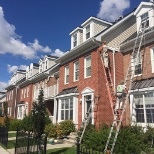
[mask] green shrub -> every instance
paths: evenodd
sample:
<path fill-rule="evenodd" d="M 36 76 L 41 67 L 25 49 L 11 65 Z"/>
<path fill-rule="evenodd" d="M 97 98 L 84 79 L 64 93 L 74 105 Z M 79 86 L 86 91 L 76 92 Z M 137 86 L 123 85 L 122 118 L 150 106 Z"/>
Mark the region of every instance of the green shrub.
<path fill-rule="evenodd" d="M 47 133 L 48 137 L 51 138 L 56 138 L 57 136 L 57 126 L 53 124 L 49 124 L 47 125 L 46 125 L 45 129 L 45 133 Z"/>
<path fill-rule="evenodd" d="M 98 151 L 103 151 L 105 147 L 106 142 L 108 137 L 109 132 L 109 128 L 105 125 L 102 125 L 100 129 L 98 130 L 95 129 L 94 125 L 90 124 L 89 124 L 86 129 L 85 133 L 83 137 L 82 143 L 85 147 Z"/>
<path fill-rule="evenodd" d="M 67 120 L 60 122 L 58 127 L 57 125 L 58 128 L 59 133 L 60 131 L 59 136 L 66 136 L 70 134 L 70 133 L 75 131 L 75 126 L 72 120 Z"/>
<path fill-rule="evenodd" d="M 22 121 L 22 129 L 26 131 L 33 131 L 33 126 L 32 115 L 30 114 L 29 116 L 25 116 L 23 120 Z"/>
<path fill-rule="evenodd" d="M 116 143 L 114 150 L 115 153 L 122 154 L 131 154 L 129 153 L 136 154 L 140 154 L 142 150 L 143 151 L 144 151 L 146 147 L 144 143 L 143 142 L 143 138 L 144 132 L 142 128 L 140 127 L 134 126 L 130 127 L 132 126 L 125 126 L 127 127 L 122 127 L 120 130 Z"/>
<path fill-rule="evenodd" d="M 10 120 L 9 131 L 16 131 L 18 127 L 20 130 L 22 127 L 22 120 L 14 119 L 12 119 Z"/>

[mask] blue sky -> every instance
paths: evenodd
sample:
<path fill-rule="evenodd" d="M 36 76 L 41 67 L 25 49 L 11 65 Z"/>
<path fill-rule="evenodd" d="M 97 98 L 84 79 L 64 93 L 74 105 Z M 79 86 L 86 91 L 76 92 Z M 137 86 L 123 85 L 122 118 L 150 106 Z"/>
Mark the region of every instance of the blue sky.
<path fill-rule="evenodd" d="M 70 38 L 69 33 L 73 30 L 80 25 L 91 16 L 93 16 L 110 21 L 116 20 L 119 16 L 127 14 L 140 4 L 141 0 L 89 0 L 63 0 L 59 1 L 53 0 L 0 0 L 0 89 L 4 89 L 8 85 L 11 75 L 18 69 L 23 69 L 27 66 L 32 62 L 38 63 L 40 57 L 49 54 L 60 56 L 65 52 L 70 50 Z"/>

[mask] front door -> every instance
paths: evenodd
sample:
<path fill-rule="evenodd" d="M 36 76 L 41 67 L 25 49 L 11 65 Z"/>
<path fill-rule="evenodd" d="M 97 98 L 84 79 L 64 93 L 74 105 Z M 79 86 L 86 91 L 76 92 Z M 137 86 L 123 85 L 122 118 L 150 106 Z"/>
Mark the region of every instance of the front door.
<path fill-rule="evenodd" d="M 91 103 L 92 103 L 91 99 L 91 95 L 87 95 L 83 98 L 85 98 L 85 116 L 89 116 L 87 115 L 91 114 L 91 106 L 92 108 Z M 90 119 L 90 124 L 92 121 L 90 117 Z"/>

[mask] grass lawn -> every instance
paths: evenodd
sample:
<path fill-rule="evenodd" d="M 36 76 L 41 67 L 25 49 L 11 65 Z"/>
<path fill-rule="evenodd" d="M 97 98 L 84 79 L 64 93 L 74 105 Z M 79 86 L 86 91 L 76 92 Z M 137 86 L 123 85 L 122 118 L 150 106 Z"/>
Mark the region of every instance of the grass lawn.
<path fill-rule="evenodd" d="M 16 147 L 15 146 L 16 140 L 12 140 L 8 141 L 8 144 L 7 149 L 11 149 Z"/>
<path fill-rule="evenodd" d="M 76 154 L 76 147 L 73 147 L 69 148 L 60 148 L 47 150 L 47 154 Z"/>
<path fill-rule="evenodd" d="M 8 137 L 10 138 L 11 137 L 16 137 L 16 133 L 8 133 Z"/>

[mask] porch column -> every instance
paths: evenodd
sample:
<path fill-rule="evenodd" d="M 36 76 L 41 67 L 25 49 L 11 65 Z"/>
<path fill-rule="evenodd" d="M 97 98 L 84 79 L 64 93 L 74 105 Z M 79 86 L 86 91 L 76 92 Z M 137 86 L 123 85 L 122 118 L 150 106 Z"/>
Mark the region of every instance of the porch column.
<path fill-rule="evenodd" d="M 56 123 L 57 121 L 57 105 L 58 103 L 56 99 L 54 97 L 54 112 L 53 119 L 53 123 Z"/>

